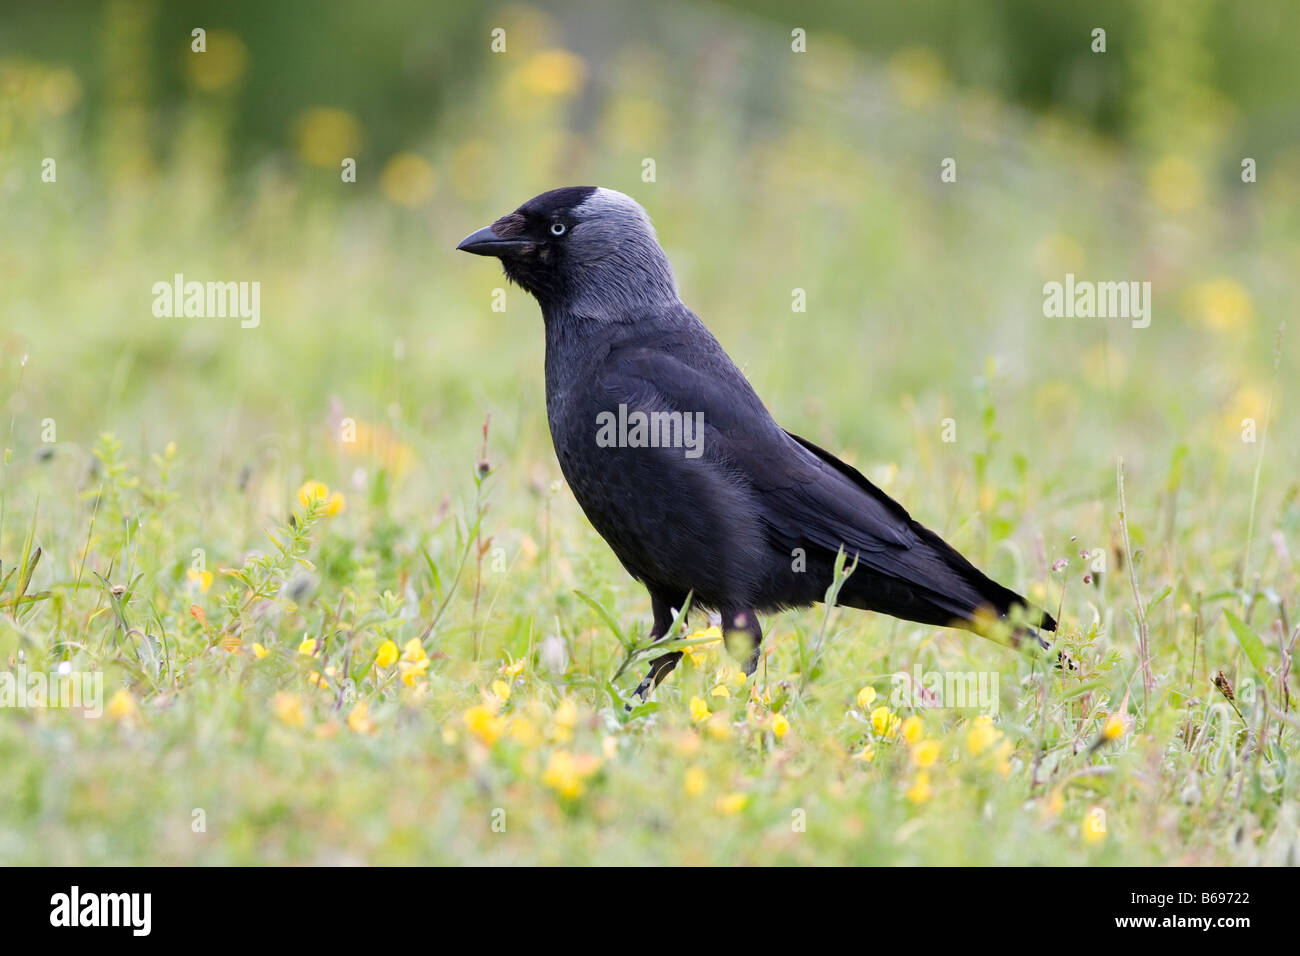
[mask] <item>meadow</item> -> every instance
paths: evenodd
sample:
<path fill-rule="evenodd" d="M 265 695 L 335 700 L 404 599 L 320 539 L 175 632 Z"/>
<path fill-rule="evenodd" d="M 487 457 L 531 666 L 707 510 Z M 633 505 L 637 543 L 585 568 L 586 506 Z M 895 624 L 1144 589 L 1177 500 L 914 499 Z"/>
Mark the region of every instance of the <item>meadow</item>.
<path fill-rule="evenodd" d="M 934 50 L 912 46 L 878 62 L 831 40 L 793 56 L 786 32 L 710 14 L 688 31 L 628 22 L 585 47 L 540 9 L 508 7 L 510 50 L 401 150 L 366 152 L 366 118 L 328 103 L 301 112 L 276 150 L 245 164 L 230 131 L 235 94 L 261 64 L 234 29 L 211 31 L 206 59 L 190 58 L 187 33 L 159 53 L 126 28 L 107 36 L 115 62 L 180 62 L 192 93 L 165 117 L 142 110 L 127 82 L 82 124 L 87 92 L 74 64 L 31 57 L 0 60 L 0 396 L 0 656 L 9 672 L 104 674 L 103 716 L 52 706 L 0 706 L 0 864 L 1295 864 L 1300 856 L 1300 724 L 1293 697 L 1300 500 L 1294 278 L 1300 268 L 1300 147 L 1278 148 L 1247 183 L 1230 114 L 1150 109 L 1151 137 L 1127 143 L 951 82 Z M 651 212 L 687 303 L 713 330 L 784 426 L 843 456 L 992 575 L 1056 613 L 1062 624 L 1051 655 L 845 609 L 817 608 L 767 617 L 765 659 L 747 680 L 699 614 L 675 634 L 688 658 L 645 706 L 623 707 L 644 670 L 650 601 L 584 519 L 558 472 L 544 415 L 540 313 L 491 263 L 454 252 L 459 239 L 545 189 L 582 181 L 627 191 Z M 1151 322 L 1046 316 L 1043 285 L 1066 277 L 1152 283 Z M 154 315 L 152 286 L 186 279 L 261 283 L 260 321 Z M 981 706 L 936 707 L 903 675 L 979 675 L 994 695 Z M 357 156 L 357 182 L 340 178 L 340 157 Z"/>

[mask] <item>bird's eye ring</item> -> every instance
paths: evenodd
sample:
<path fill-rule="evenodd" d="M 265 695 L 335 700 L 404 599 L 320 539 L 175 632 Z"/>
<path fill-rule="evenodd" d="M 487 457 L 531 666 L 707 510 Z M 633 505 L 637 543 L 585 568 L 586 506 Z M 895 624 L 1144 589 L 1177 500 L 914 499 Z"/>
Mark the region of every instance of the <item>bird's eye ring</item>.
<path fill-rule="evenodd" d="M 551 225 L 550 230 L 551 234 L 555 236 L 560 236 L 564 234 L 567 228 L 564 223 L 556 222 Z"/>

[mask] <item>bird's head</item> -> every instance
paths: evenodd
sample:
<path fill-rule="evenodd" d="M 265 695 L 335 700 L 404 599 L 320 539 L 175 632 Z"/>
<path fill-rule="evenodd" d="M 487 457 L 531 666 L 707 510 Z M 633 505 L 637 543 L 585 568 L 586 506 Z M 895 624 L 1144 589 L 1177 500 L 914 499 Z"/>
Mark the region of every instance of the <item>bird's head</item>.
<path fill-rule="evenodd" d="M 677 300 L 673 274 L 646 213 L 639 204 L 623 193 L 600 187 L 560 187 L 537 196 L 490 225 L 470 235 L 457 246 L 458 250 L 501 259 L 507 277 L 535 296 L 544 307 L 566 307 L 609 312 L 627 312 Z"/>

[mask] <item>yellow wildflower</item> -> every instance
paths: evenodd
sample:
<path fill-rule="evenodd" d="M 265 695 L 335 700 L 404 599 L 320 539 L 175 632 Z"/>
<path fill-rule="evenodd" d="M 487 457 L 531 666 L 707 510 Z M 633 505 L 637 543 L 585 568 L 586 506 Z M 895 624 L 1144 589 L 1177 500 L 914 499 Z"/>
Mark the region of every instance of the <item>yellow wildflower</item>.
<path fill-rule="evenodd" d="M 993 726 L 992 719 L 987 716 L 980 716 L 975 719 L 967 735 L 966 742 L 968 750 L 973 756 L 977 756 L 995 743 L 1000 736 L 1000 732 Z"/>
<path fill-rule="evenodd" d="M 464 714 L 462 719 L 470 733 L 477 737 L 485 744 L 490 747 L 500 738 L 506 728 L 506 721 L 496 714 L 494 708 L 483 703 L 469 708 Z"/>
<path fill-rule="evenodd" d="M 542 783 L 556 791 L 559 795 L 567 799 L 573 799 L 581 795 L 584 789 L 584 780 L 596 773 L 599 768 L 599 760 L 594 755 L 586 754 L 575 755 L 564 749 L 553 752 L 541 777 Z"/>
<path fill-rule="evenodd" d="M 887 707 L 882 705 L 872 710 L 870 718 L 873 729 L 878 736 L 893 736 L 897 733 L 900 722 L 898 716 Z"/>
<path fill-rule="evenodd" d="M 742 811 L 748 803 L 748 797 L 745 793 L 735 792 L 719 797 L 716 803 L 717 812 L 726 815 L 734 815 Z"/>
<path fill-rule="evenodd" d="M 386 669 L 392 666 L 397 660 L 399 656 L 399 650 L 395 642 L 391 640 L 386 640 L 380 646 L 375 657 L 375 662 L 378 667 L 382 669 Z"/>
<path fill-rule="evenodd" d="M 1103 727 L 1102 736 L 1105 740 L 1114 740 L 1122 736 L 1125 731 L 1125 724 L 1123 718 L 1117 714 L 1113 714 L 1108 717 Z"/>
<path fill-rule="evenodd" d="M 491 686 L 491 690 L 494 695 L 501 700 L 506 702 L 510 697 L 511 691 L 510 686 L 507 682 L 498 679 L 493 682 Z"/>
<path fill-rule="evenodd" d="M 347 725 L 355 733 L 364 735 L 373 733 L 377 727 L 369 717 L 368 708 L 368 702 L 364 700 L 359 700 L 347 716 Z"/>
<path fill-rule="evenodd" d="M 324 483 L 313 480 L 308 480 L 299 489 L 297 495 L 299 502 L 305 507 L 309 507 L 314 500 L 327 500 L 329 495 L 329 489 Z"/>
<path fill-rule="evenodd" d="M 133 697 L 125 688 L 119 688 L 110 700 L 107 706 L 106 710 L 111 719 L 127 722 L 131 721 L 137 716 L 137 706 Z"/>
<path fill-rule="evenodd" d="M 915 745 L 912 750 L 912 760 L 915 766 L 924 769 L 931 767 L 936 762 L 941 750 L 941 744 L 935 740 L 922 740 Z"/>
<path fill-rule="evenodd" d="M 187 579 L 197 585 L 199 589 L 202 593 L 206 593 L 210 588 L 214 579 L 213 572 L 206 570 L 200 570 L 193 568 L 187 569 Z"/>
<path fill-rule="evenodd" d="M 900 730 L 901 736 L 906 743 L 910 745 L 916 743 L 921 737 L 924 729 L 922 719 L 915 715 L 912 715 L 902 722 Z"/>
<path fill-rule="evenodd" d="M 298 648 L 298 653 L 307 656 L 314 656 L 317 642 L 314 638 L 304 638 L 301 642 Z"/>
<path fill-rule="evenodd" d="M 252 647 L 254 655 L 258 659 L 266 658 L 270 652 L 261 643 L 253 642 Z"/>
<path fill-rule="evenodd" d="M 273 714 L 277 720 L 290 726 L 301 727 L 305 722 L 302 699 L 299 695 L 285 692 L 279 692 L 274 695 L 271 701 L 271 706 Z"/>
<path fill-rule="evenodd" d="M 694 797 L 703 793 L 707 787 L 707 776 L 704 769 L 697 765 L 687 769 L 684 777 L 683 788 L 687 796 Z"/>
<path fill-rule="evenodd" d="M 929 800 L 933 795 L 928 772 L 921 770 L 917 775 L 912 785 L 906 792 L 907 799 L 915 804 L 921 804 Z"/>
<path fill-rule="evenodd" d="M 875 755 L 875 748 L 872 746 L 866 746 L 855 755 L 853 759 L 866 763 L 873 762 Z"/>
<path fill-rule="evenodd" d="M 335 491 L 329 495 L 325 511 L 326 516 L 335 516 L 346 508 L 346 501 L 342 492 Z"/>
<path fill-rule="evenodd" d="M 1098 806 L 1090 807 L 1081 824 L 1081 835 L 1086 843 L 1096 843 L 1104 840 L 1106 833 L 1106 815 L 1104 809 Z"/>
<path fill-rule="evenodd" d="M 790 727 L 788 719 L 782 714 L 774 714 L 772 718 L 771 728 L 774 735 L 778 740 L 784 738 L 789 731 Z"/>
<path fill-rule="evenodd" d="M 876 699 L 877 693 L 874 687 L 870 686 L 863 686 L 857 694 L 856 699 L 859 708 L 866 710 Z"/>
<path fill-rule="evenodd" d="M 704 700 L 699 697 L 692 697 L 689 703 L 691 718 L 694 722 L 700 722 L 711 716 L 711 712 Z"/>

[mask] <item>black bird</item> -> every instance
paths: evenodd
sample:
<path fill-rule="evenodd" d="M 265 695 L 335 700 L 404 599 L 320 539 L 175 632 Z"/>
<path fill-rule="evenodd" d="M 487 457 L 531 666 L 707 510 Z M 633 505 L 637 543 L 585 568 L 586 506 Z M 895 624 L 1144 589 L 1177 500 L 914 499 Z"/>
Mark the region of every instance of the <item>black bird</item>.
<path fill-rule="evenodd" d="M 814 604 L 824 599 L 840 550 L 857 565 L 838 594 L 838 603 L 929 625 L 960 627 L 981 632 L 992 616 L 1007 618 L 1017 606 L 1015 637 L 1057 628 L 1053 618 L 988 577 L 854 469 L 809 441 L 782 429 L 708 329 L 679 299 L 673 272 L 644 210 L 629 196 L 601 187 L 566 187 L 543 193 L 459 243 L 458 250 L 500 258 L 508 278 L 536 297 L 545 322 L 545 373 L 548 420 L 561 469 L 583 511 L 631 575 L 647 586 L 653 611 L 652 637 L 664 637 L 684 603 L 718 611 L 729 648 L 737 637 L 749 638 L 744 671 L 754 673 L 762 637 L 757 613 Z M 656 658 L 637 692 L 643 699 L 682 657 L 677 651 Z"/>

